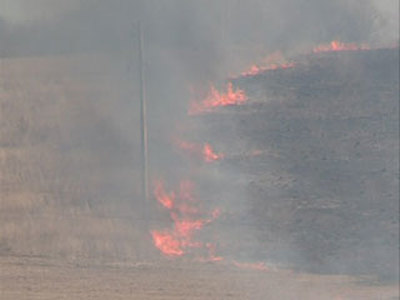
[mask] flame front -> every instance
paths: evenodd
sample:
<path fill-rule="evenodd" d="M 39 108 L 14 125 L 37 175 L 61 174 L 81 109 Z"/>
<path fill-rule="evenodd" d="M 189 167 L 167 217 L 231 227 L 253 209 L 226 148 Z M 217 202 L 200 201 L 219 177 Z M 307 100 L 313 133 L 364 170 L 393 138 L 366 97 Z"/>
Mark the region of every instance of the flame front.
<path fill-rule="evenodd" d="M 234 89 L 233 85 L 230 81 L 227 86 L 227 92 L 223 93 L 219 92 L 214 86 L 211 86 L 208 96 L 204 100 L 199 103 L 193 103 L 189 110 L 189 114 L 194 115 L 192 114 L 197 114 L 205 112 L 209 112 L 218 107 L 237 105 L 240 105 L 249 100 L 244 91 L 238 88 Z"/>
<path fill-rule="evenodd" d="M 171 192 L 169 193 L 165 191 L 163 182 L 158 180 L 155 184 L 154 193 L 157 200 L 163 207 L 167 209 L 173 222 L 173 227 L 169 229 L 165 229 L 160 231 L 155 230 L 151 231 L 154 244 L 164 255 L 171 257 L 183 256 L 190 248 L 203 248 L 208 249 L 209 259 L 214 261 L 222 259 L 215 256 L 215 246 L 211 243 L 206 243 L 205 245 L 201 242 L 194 240 L 195 233 L 199 231 L 206 225 L 214 221 L 219 215 L 219 209 L 212 210 L 210 218 L 204 218 L 196 204 L 196 200 L 193 195 L 194 185 L 191 181 L 185 180 L 180 182 L 180 188 L 179 193 Z"/>
<path fill-rule="evenodd" d="M 344 43 L 337 40 L 335 40 L 327 44 L 323 44 L 316 47 L 313 50 L 314 53 L 331 52 L 346 51 L 350 51 L 367 50 L 371 48 L 368 45 L 364 44 L 359 45 L 354 43 Z"/>
<path fill-rule="evenodd" d="M 234 79 L 242 77 L 250 77 L 254 76 L 270 71 L 282 69 L 287 69 L 295 67 L 295 62 L 288 62 L 284 56 L 281 51 L 277 51 L 270 54 L 263 59 L 259 62 L 251 65 L 247 70 L 242 72 L 238 75 L 230 77 Z"/>
<path fill-rule="evenodd" d="M 163 181 L 156 181 L 154 188 L 154 195 L 160 204 L 169 214 L 172 226 L 164 229 L 151 231 L 153 242 L 163 255 L 170 257 L 177 257 L 189 254 L 196 254 L 195 258 L 199 261 L 216 262 L 225 259 L 216 254 L 216 244 L 197 240 L 199 231 L 219 217 L 220 209 L 215 209 L 210 212 L 204 212 L 194 196 L 194 184 L 187 179 L 180 182 L 178 191 L 166 192 Z M 202 96 L 194 97 L 194 99 L 203 99 L 192 103 L 189 109 L 189 115 L 211 112 L 220 107 L 244 104 L 249 99 L 242 89 L 233 86 L 232 82 L 228 82 L 225 92 L 218 91 L 212 84 L 209 91 L 204 96 L 201 91 Z M 269 71 L 292 68 L 303 62 L 301 61 L 295 63 L 286 61 L 281 52 L 274 52 L 263 61 L 252 65 L 248 70 L 233 78 L 253 76 Z M 209 143 L 199 144 L 175 140 L 175 144 L 182 149 L 201 158 L 208 163 L 223 159 L 226 155 L 216 152 Z M 366 44 L 344 43 L 336 40 L 329 43 L 317 46 L 313 49 L 313 53 L 366 50 L 370 49 Z M 264 262 L 240 262 L 229 260 L 235 266 L 242 269 L 264 271 L 269 269 Z M 263 150 L 255 149 L 247 152 L 245 156 L 259 156 L 265 154 Z M 191 93 L 196 94 L 194 86 Z"/>
<path fill-rule="evenodd" d="M 295 67 L 295 64 L 293 63 L 284 63 L 280 64 L 276 63 L 275 64 L 271 64 L 267 66 L 263 66 L 253 65 L 246 71 L 242 72 L 240 76 L 245 77 L 249 77 L 259 75 L 259 74 L 274 70 L 283 69 L 287 69 Z"/>

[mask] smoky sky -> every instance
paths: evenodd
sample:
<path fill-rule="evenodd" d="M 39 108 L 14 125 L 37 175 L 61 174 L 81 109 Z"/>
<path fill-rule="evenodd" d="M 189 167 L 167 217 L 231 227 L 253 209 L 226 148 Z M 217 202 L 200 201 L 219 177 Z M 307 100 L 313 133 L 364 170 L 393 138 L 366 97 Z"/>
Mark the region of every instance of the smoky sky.
<path fill-rule="evenodd" d="M 199 49 L 218 52 L 229 51 L 229 46 L 233 44 L 247 45 L 257 43 L 269 48 L 286 48 L 295 47 L 299 44 L 321 42 L 336 39 L 355 42 L 359 41 L 368 42 L 375 38 L 378 42 L 387 39 L 396 39 L 396 1 L 343 1 L 307 0 L 262 1 L 258 0 L 244 1 L 231 0 L 209 1 L 185 1 L 181 0 L 165 1 L 150 0 L 146 1 L 128 0 L 110 1 L 98 0 L 76 1 L 13 1 L 1 0 L 2 11 L 0 15 L 6 21 L 2 20 L 2 53 L 30 52 L 35 53 L 54 52 L 121 50 L 127 47 L 132 31 L 132 26 L 139 19 L 145 24 L 148 40 L 165 48 L 172 47 Z M 6 26 L 7 20 L 12 25 Z M 9 31 L 7 36 L 3 31 Z"/>

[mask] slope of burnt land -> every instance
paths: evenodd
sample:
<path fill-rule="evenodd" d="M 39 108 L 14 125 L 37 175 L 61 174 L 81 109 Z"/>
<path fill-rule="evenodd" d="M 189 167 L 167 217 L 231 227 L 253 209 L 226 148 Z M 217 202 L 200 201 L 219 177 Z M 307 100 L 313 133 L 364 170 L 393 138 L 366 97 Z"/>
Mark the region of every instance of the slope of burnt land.
<path fill-rule="evenodd" d="M 398 115 L 399 100 L 398 49 L 380 49 L 378 50 L 331 52 L 301 57 L 295 68 L 272 71 L 256 76 L 237 79 L 234 84 L 245 90 L 250 99 L 245 105 L 225 108 L 219 112 L 205 116 L 208 133 L 215 137 L 215 146 L 231 151 L 243 153 L 243 149 L 257 149 L 253 154 L 227 156 L 221 167 L 249 178 L 245 202 L 250 206 L 250 220 L 254 220 L 258 251 L 247 253 L 258 253 L 258 259 L 269 259 L 291 265 L 307 271 L 378 275 L 382 278 L 398 278 L 398 241 L 399 120 Z M 232 221 L 240 223 L 243 216 Z"/>

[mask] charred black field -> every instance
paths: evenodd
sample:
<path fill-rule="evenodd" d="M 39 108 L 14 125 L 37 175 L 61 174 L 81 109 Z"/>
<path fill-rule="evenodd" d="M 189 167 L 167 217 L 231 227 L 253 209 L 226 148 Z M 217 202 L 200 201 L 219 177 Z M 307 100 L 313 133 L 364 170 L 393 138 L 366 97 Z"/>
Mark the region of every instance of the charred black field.
<path fill-rule="evenodd" d="M 250 207 L 250 215 L 233 213 L 223 226 L 233 226 L 235 230 L 229 249 L 235 248 L 238 253 L 245 253 L 253 259 L 266 259 L 311 272 L 355 274 L 373 274 L 387 278 L 398 279 L 398 169 L 399 135 L 398 112 L 399 87 L 398 74 L 398 49 L 380 49 L 376 50 L 328 52 L 302 56 L 293 68 L 269 71 L 256 76 L 237 79 L 233 83 L 245 91 L 250 100 L 241 106 L 225 107 L 211 114 L 199 117 L 208 125 L 201 128 L 217 148 L 239 154 L 228 156 L 219 163 L 219 168 L 233 170 L 237 175 L 235 179 L 222 178 L 220 188 L 234 189 L 237 184 L 245 186 L 247 203 Z M 243 234 L 237 239 L 237 229 Z M 232 199 L 231 208 L 236 205 Z"/>
<path fill-rule="evenodd" d="M 237 155 L 221 163 L 221 168 L 230 168 L 250 178 L 246 190 L 254 221 L 238 216 L 234 222 L 250 224 L 254 227 L 263 252 L 271 259 L 285 262 L 310 271 L 361 274 L 374 273 L 397 278 L 398 206 L 398 141 L 398 49 L 382 49 L 380 50 L 332 52 L 302 57 L 293 69 L 271 71 L 254 77 L 238 79 L 234 83 L 245 90 L 250 99 L 248 103 L 206 117 L 210 134 L 220 148 L 232 151 L 238 143 L 259 151 L 257 155 Z"/>

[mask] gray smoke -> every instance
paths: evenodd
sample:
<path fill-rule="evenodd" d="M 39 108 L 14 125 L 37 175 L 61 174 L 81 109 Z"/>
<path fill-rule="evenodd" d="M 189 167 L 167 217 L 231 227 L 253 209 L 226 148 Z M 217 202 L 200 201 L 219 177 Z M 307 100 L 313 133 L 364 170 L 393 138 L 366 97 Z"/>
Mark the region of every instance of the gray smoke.
<path fill-rule="evenodd" d="M 149 138 L 152 176 L 165 175 L 176 181 L 191 168 L 190 163 L 183 162 L 171 145 L 171 140 L 184 123 L 188 103 L 192 96 L 188 87 L 194 86 L 202 91 L 211 81 L 222 86 L 228 75 L 273 52 L 280 51 L 289 56 L 304 52 L 318 44 L 338 40 L 345 42 L 366 43 L 376 47 L 398 44 L 398 1 L 384 0 L 352 1 L 346 0 L 246 0 L 205 0 L 201 1 L 175 0 L 164 1 L 156 0 L 0 0 L 0 58 L 88 55 L 92 57 L 100 56 L 110 64 L 101 61 L 96 67 L 103 66 L 106 80 L 105 89 L 110 92 L 110 98 L 101 102 L 89 101 L 85 105 L 87 112 L 83 115 L 85 128 L 79 128 L 78 123 L 71 125 L 74 129 L 65 144 L 63 150 L 80 147 L 95 157 L 96 173 L 89 168 L 84 170 L 86 175 L 106 176 L 107 184 L 95 186 L 99 189 L 90 196 L 94 203 L 101 202 L 102 195 L 108 195 L 103 199 L 130 198 L 132 188 L 129 176 L 122 180 L 118 172 L 130 164 L 136 171 L 140 170 L 137 61 L 138 55 L 138 21 L 142 23 L 145 41 L 146 82 L 149 111 Z M 244 191 L 237 188 L 229 191 L 221 190 L 215 194 L 216 201 L 223 204 L 234 203 L 248 215 Z M 205 176 L 223 181 L 235 180 L 240 181 L 234 173 L 213 170 Z M 75 177 L 85 166 L 77 164 L 73 167 L 66 163 Z M 90 67 L 82 69 L 79 75 L 86 81 L 90 72 Z M 199 134 L 188 138 L 203 141 L 208 138 Z"/>

